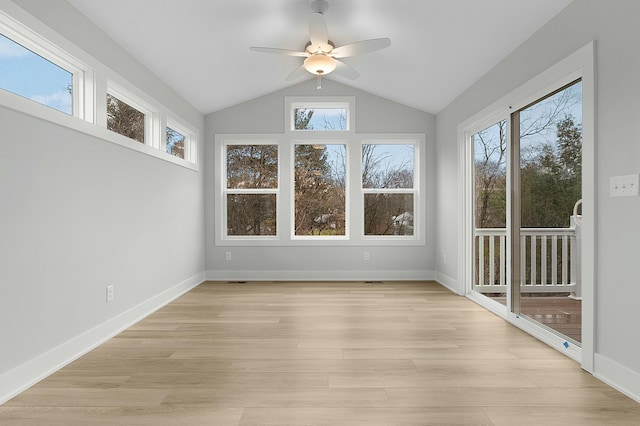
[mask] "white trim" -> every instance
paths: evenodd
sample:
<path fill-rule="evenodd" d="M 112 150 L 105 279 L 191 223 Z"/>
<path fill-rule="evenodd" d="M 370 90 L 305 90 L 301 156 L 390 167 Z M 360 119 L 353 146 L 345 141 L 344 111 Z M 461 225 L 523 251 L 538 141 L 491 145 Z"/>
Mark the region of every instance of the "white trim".
<path fill-rule="evenodd" d="M 121 102 L 143 114 L 144 116 L 144 144 L 160 149 L 161 142 L 158 119 L 159 119 L 159 111 L 148 103 L 116 83 L 107 79 L 107 95 L 115 98 Z M 135 142 L 140 142 L 136 140 Z"/>
<path fill-rule="evenodd" d="M 200 131 L 193 131 L 195 138 L 189 158 L 182 160 L 161 150 L 166 115 L 179 117 L 150 96 L 123 78 L 118 74 L 9 0 L 0 0 L 0 31 L 41 56 L 73 74 L 73 116 L 5 90 L 0 90 L 0 105 L 104 140 L 192 170 L 198 170 L 197 145 Z M 148 115 L 145 127 L 145 144 L 155 149 L 149 151 L 138 142 L 106 130 L 106 105 L 107 79 L 110 88 L 116 87 L 120 95 L 135 101 L 134 107 L 145 106 L 141 111 Z M 173 121 L 187 123 L 182 118 Z M 188 125 L 192 130 L 199 127 Z"/>
<path fill-rule="evenodd" d="M 454 293 L 461 296 L 465 295 L 463 289 L 461 289 L 458 281 L 438 271 L 435 272 L 434 280 L 444 287 L 448 289 Z"/>
<path fill-rule="evenodd" d="M 331 138 L 342 135 L 354 134 L 356 126 L 355 119 L 355 108 L 356 104 L 354 96 L 285 96 L 284 101 L 285 109 L 284 113 L 285 121 L 285 133 L 293 137 L 297 136 L 306 139 L 313 137 L 327 137 Z M 332 131 L 322 130 L 318 131 L 308 130 L 294 130 L 294 110 L 297 108 L 347 108 L 347 130 L 340 130 Z"/>
<path fill-rule="evenodd" d="M 30 360 L 19 366 L 0 375 L 0 405 L 77 359 L 169 303 L 204 282 L 204 273 L 199 273 L 178 284 L 87 331 Z"/>
<path fill-rule="evenodd" d="M 610 386 L 628 396 L 640 404 L 640 373 L 637 372 L 597 352 L 594 357 L 594 376 Z"/>
<path fill-rule="evenodd" d="M 402 271 L 392 270 L 317 270 L 261 270 L 257 271 L 239 270 L 210 270 L 206 272 L 206 281 L 323 281 L 429 281 L 434 280 L 435 274 L 433 270 L 406 270 Z"/>
<path fill-rule="evenodd" d="M 161 151 L 166 152 L 166 144 L 167 140 L 166 129 L 168 127 L 180 133 L 185 137 L 184 146 L 184 160 L 193 164 L 197 163 L 197 157 L 198 133 L 193 127 L 186 125 L 180 120 L 175 118 L 175 114 L 168 113 L 162 126 L 164 134 L 161 141 Z"/>
<path fill-rule="evenodd" d="M 583 95 L 583 175 L 582 179 L 583 203 L 582 272 L 582 347 L 580 351 L 573 348 L 561 351 L 573 358 L 579 355 L 579 359 L 583 368 L 590 372 L 594 372 L 595 330 L 595 171 L 595 42 L 591 42 L 535 77 L 458 125 L 458 159 L 460 206 L 458 219 L 459 229 L 458 251 L 460 258 L 458 273 L 465 286 L 471 286 L 471 267 L 472 263 L 471 241 L 472 227 L 469 158 L 470 149 L 467 142 L 473 131 L 481 130 L 484 125 L 509 116 L 509 111 L 517 110 L 565 85 L 582 77 Z M 564 340 L 540 327 L 535 327 L 515 317 L 508 320 L 553 347 L 563 346 Z"/>
<path fill-rule="evenodd" d="M 285 134 L 216 134 L 214 145 L 216 164 L 214 178 L 214 198 L 221 208 L 214 211 L 215 246 L 422 246 L 426 244 L 426 202 L 428 185 L 424 185 L 422 179 L 428 174 L 420 168 L 427 168 L 426 149 L 426 135 L 421 133 L 393 134 L 353 134 L 347 137 L 343 132 L 335 133 L 324 134 L 322 138 L 313 136 L 311 140 L 324 144 L 345 144 L 347 149 L 347 183 L 346 190 L 347 202 L 346 235 L 338 237 L 293 236 L 294 195 L 293 180 L 294 167 L 293 148 L 295 144 L 311 144 L 304 134 L 289 135 Z M 241 192 L 270 193 L 277 193 L 277 236 L 226 236 L 226 201 L 224 195 L 230 192 L 225 188 L 226 176 L 226 154 L 225 147 L 230 144 L 277 144 L 279 147 L 278 190 L 245 190 Z M 378 192 L 390 192 L 399 193 L 407 191 L 414 194 L 414 236 L 384 236 L 364 235 L 364 218 L 363 193 L 369 191 L 361 189 L 361 155 L 355 149 L 364 143 L 395 144 L 409 144 L 414 146 L 414 189 L 374 190 Z"/>
<path fill-rule="evenodd" d="M 0 10 L 0 34 L 4 35 L 11 40 L 62 69 L 72 74 L 72 111 L 71 115 L 93 123 L 93 91 L 88 89 L 93 82 L 94 70 L 89 66 L 68 53 L 49 40 L 39 34 L 2 10 Z"/>

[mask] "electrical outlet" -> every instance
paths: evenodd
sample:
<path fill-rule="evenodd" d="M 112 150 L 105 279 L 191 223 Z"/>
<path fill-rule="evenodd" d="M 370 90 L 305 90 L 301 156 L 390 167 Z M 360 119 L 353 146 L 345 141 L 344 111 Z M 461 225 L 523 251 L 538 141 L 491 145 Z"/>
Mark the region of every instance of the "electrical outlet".
<path fill-rule="evenodd" d="M 109 302 L 113 301 L 114 297 L 114 285 L 108 285 L 106 288 L 106 301 Z"/>
<path fill-rule="evenodd" d="M 370 259 L 369 253 L 370 252 L 367 251 L 363 252 L 363 260 L 365 261 L 369 261 Z"/>
<path fill-rule="evenodd" d="M 227 261 L 233 260 L 232 259 L 232 255 L 230 251 L 227 251 L 225 255 L 226 262 Z"/>

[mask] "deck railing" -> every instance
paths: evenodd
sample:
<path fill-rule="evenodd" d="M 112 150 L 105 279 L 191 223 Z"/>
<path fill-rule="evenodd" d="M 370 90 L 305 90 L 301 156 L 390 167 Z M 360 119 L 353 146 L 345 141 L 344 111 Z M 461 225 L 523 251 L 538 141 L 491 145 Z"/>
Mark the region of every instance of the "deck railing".
<path fill-rule="evenodd" d="M 572 218 L 571 227 L 567 228 L 522 228 L 520 234 L 521 254 L 520 258 L 521 272 L 521 293 L 570 293 L 574 297 L 580 297 L 580 283 L 579 244 L 575 243 L 580 237 L 580 227 L 576 227 Z M 505 293 L 507 284 L 506 269 L 506 228 L 483 228 L 475 230 L 475 265 L 474 290 L 483 293 Z"/>

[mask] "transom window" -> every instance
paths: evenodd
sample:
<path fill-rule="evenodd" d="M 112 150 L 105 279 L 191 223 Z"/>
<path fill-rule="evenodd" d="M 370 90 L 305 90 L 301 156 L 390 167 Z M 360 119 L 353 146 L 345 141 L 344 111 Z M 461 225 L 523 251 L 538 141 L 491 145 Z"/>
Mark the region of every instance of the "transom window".
<path fill-rule="evenodd" d="M 286 110 L 285 112 L 288 122 L 287 129 L 292 132 L 301 133 L 324 132 L 322 133 L 341 132 L 347 132 L 352 131 L 352 123 L 354 98 L 350 97 L 326 97 L 321 100 L 292 97 L 286 97 L 285 106 Z"/>
<path fill-rule="evenodd" d="M 60 111 L 69 115 L 73 115 L 73 107 L 74 73 L 38 54 L 7 37 L 0 34 L 0 77 L 0 88 Z"/>
<path fill-rule="evenodd" d="M 117 133 L 144 144 L 145 142 L 145 114 L 132 106 L 121 100 L 114 95 L 107 93 L 107 128 Z"/>
<path fill-rule="evenodd" d="M 43 37 L 37 31 L 50 31 L 43 24 L 23 14 L 12 6 L 0 11 L 0 104 L 33 116 L 70 128 L 90 134 L 107 141 L 195 170 L 197 169 L 197 156 L 198 134 L 197 127 L 186 123 L 137 87 L 119 76 L 76 46 L 55 36 Z M 105 128 L 115 133 L 104 132 Z"/>

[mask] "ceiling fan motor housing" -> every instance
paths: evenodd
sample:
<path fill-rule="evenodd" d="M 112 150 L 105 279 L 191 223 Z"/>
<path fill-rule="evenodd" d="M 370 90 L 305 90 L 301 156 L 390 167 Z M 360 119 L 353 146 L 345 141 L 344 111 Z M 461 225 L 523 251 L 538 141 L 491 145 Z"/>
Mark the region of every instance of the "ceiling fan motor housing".
<path fill-rule="evenodd" d="M 323 0 L 316 0 L 311 3 L 310 8 L 313 13 L 317 13 L 324 14 L 328 9 L 329 5 L 327 1 Z"/>

